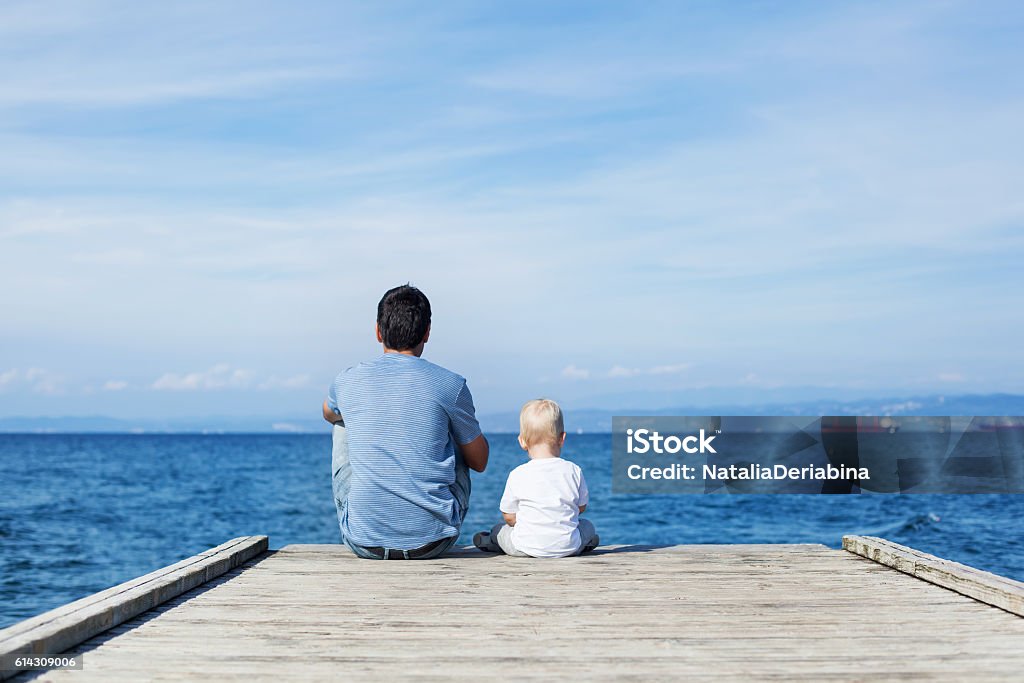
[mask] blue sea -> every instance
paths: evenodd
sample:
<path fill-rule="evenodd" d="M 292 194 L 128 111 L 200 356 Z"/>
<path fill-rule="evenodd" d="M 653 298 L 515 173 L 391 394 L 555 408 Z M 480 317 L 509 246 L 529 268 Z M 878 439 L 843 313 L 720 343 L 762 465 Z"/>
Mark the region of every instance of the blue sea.
<path fill-rule="evenodd" d="M 241 535 L 269 534 L 272 549 L 291 543 L 335 543 L 340 541 L 330 485 L 330 434 L 312 435 L 0 435 L 0 629 L 4 626 L 153 570 Z M 609 435 L 569 436 L 564 455 L 583 467 L 591 490 L 590 518 L 607 544 L 753 543 L 812 542 L 838 547 L 843 533 L 877 535 L 944 557 L 1018 579 L 1024 579 L 1024 495 L 852 495 L 848 496 L 794 495 L 611 495 L 611 440 Z M 473 532 L 499 521 L 497 506 L 506 475 L 525 458 L 512 435 L 493 435 L 489 471 L 474 476 L 471 509 L 461 542 L 469 543 Z"/>

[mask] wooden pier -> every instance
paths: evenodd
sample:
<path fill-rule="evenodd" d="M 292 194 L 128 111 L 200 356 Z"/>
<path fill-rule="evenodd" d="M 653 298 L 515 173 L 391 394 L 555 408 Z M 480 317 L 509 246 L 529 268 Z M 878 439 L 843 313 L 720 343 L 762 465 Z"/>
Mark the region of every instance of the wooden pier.
<path fill-rule="evenodd" d="M 936 558 L 876 538 L 846 537 L 843 551 L 819 545 L 699 545 L 662 547 L 622 546 L 602 549 L 588 556 L 558 560 L 519 559 L 460 549 L 435 561 L 360 561 L 341 545 L 293 545 L 268 552 L 266 537 L 247 537 L 229 542 L 204 554 L 0 631 L 0 653 L 33 652 L 83 654 L 84 669 L 21 673 L 17 680 L 64 681 L 294 680 L 317 681 L 423 678 L 437 680 L 811 680 L 1023 680 L 1024 664 L 1024 584 Z"/>

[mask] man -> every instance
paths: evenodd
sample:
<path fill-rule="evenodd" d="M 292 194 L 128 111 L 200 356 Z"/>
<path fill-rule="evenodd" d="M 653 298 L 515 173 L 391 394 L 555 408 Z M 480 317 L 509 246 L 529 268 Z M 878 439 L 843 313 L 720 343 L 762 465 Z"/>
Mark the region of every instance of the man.
<path fill-rule="evenodd" d="M 455 543 L 468 510 L 470 491 L 469 468 L 482 473 L 488 463 L 489 447 L 476 419 L 472 397 L 463 377 L 420 358 L 430 334 L 431 309 L 425 294 L 407 284 L 387 291 L 377 306 L 376 338 L 383 346 L 383 355 L 340 373 L 330 388 L 323 409 L 324 418 L 333 424 L 333 489 L 343 540 L 356 555 L 370 559 L 427 559 L 439 556 Z"/>

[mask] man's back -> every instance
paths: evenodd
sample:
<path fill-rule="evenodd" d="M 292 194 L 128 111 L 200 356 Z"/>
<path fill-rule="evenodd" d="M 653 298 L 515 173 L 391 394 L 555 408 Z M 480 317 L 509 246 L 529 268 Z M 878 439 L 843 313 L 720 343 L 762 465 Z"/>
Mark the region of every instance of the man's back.
<path fill-rule="evenodd" d="M 457 444 L 466 444 L 481 436 L 470 393 L 463 377 L 418 357 L 400 353 L 386 353 L 373 361 L 362 363 L 341 373 L 332 384 L 328 403 L 344 417 L 352 472 L 347 508 L 341 522 L 343 534 L 357 545 L 411 550 L 438 539 L 457 535 L 464 512 L 450 490 L 455 481 Z"/>

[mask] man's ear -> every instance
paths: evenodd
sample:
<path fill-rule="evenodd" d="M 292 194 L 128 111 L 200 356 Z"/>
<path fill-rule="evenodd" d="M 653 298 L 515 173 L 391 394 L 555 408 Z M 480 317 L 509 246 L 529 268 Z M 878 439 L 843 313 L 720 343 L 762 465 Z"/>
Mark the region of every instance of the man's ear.
<path fill-rule="evenodd" d="M 421 343 L 424 344 L 428 341 L 430 335 L 431 327 L 429 323 L 428 326 Z"/>
<path fill-rule="evenodd" d="M 528 451 L 528 447 L 525 442 L 521 434 L 517 438 L 520 446 L 522 450 L 527 451 Z"/>
<path fill-rule="evenodd" d="M 375 330 L 376 338 L 378 342 L 383 344 L 383 339 L 379 326 L 379 324 L 375 323 Z"/>

